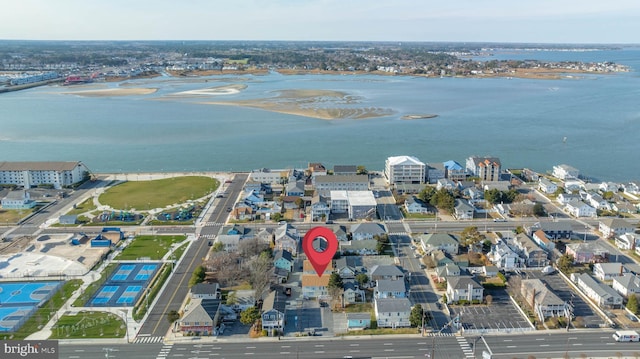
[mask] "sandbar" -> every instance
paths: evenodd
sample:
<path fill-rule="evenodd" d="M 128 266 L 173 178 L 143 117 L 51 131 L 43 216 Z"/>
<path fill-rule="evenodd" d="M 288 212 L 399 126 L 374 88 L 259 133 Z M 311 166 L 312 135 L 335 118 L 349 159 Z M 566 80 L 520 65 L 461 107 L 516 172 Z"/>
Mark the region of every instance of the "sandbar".
<path fill-rule="evenodd" d="M 192 90 L 184 91 L 172 94 L 168 96 L 192 97 L 211 96 L 228 95 L 237 94 L 248 87 L 246 84 L 230 84 L 232 85 L 227 85 L 208 88 Z"/>
<path fill-rule="evenodd" d="M 409 115 L 405 115 L 401 117 L 401 119 L 406 120 L 428 119 L 429 119 L 437 117 L 439 116 L 435 114 L 411 114 Z"/>
<path fill-rule="evenodd" d="M 121 96 L 144 95 L 153 94 L 158 90 L 155 88 L 108 88 L 106 89 L 84 90 L 78 91 L 74 91 L 62 92 L 65 94 L 75 95 L 79 96 L 88 97 L 104 97 Z"/>
<path fill-rule="evenodd" d="M 276 97 L 264 98 L 248 100 L 230 101 L 205 102 L 205 104 L 236 106 L 255 108 L 278 113 L 289 114 L 325 120 L 350 119 L 359 119 L 374 118 L 392 115 L 393 111 L 391 109 L 375 107 L 344 107 L 339 105 L 357 105 L 359 102 L 359 98 L 340 91 L 309 89 L 278 90 Z"/>

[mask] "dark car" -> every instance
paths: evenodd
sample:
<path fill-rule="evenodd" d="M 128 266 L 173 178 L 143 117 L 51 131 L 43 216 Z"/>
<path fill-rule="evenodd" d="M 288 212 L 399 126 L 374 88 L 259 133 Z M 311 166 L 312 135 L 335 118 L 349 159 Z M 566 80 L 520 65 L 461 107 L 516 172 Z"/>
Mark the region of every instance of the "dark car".
<path fill-rule="evenodd" d="M 208 246 L 212 246 L 213 244 L 213 242 L 212 241 L 208 241 Z"/>
<path fill-rule="evenodd" d="M 232 208 L 231 210 L 231 207 L 227 207 L 226 211 L 229 212 L 231 212 Z"/>

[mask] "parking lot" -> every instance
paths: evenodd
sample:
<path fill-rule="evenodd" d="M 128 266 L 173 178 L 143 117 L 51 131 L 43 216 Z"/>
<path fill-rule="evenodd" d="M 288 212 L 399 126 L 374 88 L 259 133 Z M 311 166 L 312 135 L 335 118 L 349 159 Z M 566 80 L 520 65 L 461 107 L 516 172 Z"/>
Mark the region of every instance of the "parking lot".
<path fill-rule="evenodd" d="M 565 301 L 573 304 L 573 313 L 575 318 L 582 317 L 574 325 L 579 326 L 581 320 L 585 328 L 596 328 L 606 324 L 604 321 L 580 295 L 574 291 L 566 281 L 557 273 L 546 275 L 538 271 L 531 270 L 522 272 L 526 279 L 539 279 L 543 282 L 560 298 Z"/>
<path fill-rule="evenodd" d="M 454 318 L 460 314 L 460 321 L 465 332 L 484 331 L 499 331 L 506 332 L 532 330 L 532 326 L 528 320 L 523 316 L 510 299 L 508 294 L 503 290 L 495 290 L 491 292 L 493 300 L 491 305 L 451 306 L 449 308 L 451 312 L 451 317 Z"/>

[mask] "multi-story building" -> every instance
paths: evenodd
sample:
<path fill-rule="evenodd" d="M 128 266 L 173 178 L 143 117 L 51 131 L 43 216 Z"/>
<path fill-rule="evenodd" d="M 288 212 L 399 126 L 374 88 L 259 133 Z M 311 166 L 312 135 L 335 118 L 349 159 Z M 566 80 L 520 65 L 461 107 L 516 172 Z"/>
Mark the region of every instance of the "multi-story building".
<path fill-rule="evenodd" d="M 369 189 L 369 181 L 368 176 L 364 175 L 328 175 L 324 176 L 316 176 L 313 180 L 315 187 L 318 192 L 339 190 L 352 191 L 365 191 Z"/>
<path fill-rule="evenodd" d="M 0 162 L 0 183 L 5 184 L 14 184 L 25 188 L 29 188 L 41 185 L 51 185 L 56 189 L 60 189 L 80 182 L 88 176 L 89 170 L 83 163 L 79 162 Z"/>
<path fill-rule="evenodd" d="M 482 181 L 499 181 L 500 177 L 501 169 L 501 163 L 499 159 L 494 157 L 479 157 L 471 156 L 466 161 L 466 168 L 469 173 L 473 176 L 479 177 Z"/>
<path fill-rule="evenodd" d="M 426 165 L 415 157 L 411 156 L 396 156 L 387 158 L 385 165 L 385 169 L 384 174 L 389 184 L 394 185 L 399 183 L 412 184 L 423 184 L 426 177 Z"/>

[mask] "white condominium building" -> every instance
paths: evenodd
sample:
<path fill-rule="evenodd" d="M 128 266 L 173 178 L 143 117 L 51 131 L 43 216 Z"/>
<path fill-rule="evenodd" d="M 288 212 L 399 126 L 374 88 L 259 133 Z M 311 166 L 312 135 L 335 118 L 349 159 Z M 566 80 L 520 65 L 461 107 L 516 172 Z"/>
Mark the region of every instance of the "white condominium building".
<path fill-rule="evenodd" d="M 385 169 L 384 173 L 388 183 L 392 185 L 397 184 L 422 184 L 425 182 L 426 172 L 426 165 L 415 157 L 411 156 L 396 156 L 387 158 L 385 165 Z"/>

